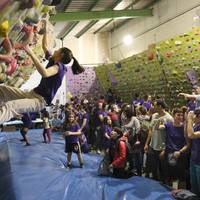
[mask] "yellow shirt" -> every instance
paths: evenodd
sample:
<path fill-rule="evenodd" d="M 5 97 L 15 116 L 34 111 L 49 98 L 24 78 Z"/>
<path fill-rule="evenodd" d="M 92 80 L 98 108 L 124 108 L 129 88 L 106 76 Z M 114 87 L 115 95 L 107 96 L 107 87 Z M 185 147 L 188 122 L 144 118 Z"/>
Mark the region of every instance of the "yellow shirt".
<path fill-rule="evenodd" d="M 50 128 L 50 126 L 49 119 L 45 117 L 43 119 L 44 128 L 46 129 Z"/>

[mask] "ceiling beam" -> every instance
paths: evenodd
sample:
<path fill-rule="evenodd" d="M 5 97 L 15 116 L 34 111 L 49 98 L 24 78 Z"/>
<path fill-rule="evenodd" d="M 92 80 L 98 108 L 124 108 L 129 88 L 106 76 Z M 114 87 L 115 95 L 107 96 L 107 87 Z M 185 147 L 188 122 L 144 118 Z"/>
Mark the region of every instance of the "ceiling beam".
<path fill-rule="evenodd" d="M 111 19 L 108 21 L 100 27 L 94 32 L 94 34 L 98 33 L 100 31 L 114 20 L 115 19 Z M 136 4 L 140 1 L 142 0 L 135 0 L 135 1 L 131 3 L 131 4 L 124 8 L 124 10 L 128 9 L 135 5 Z"/>
<path fill-rule="evenodd" d="M 115 19 L 111 19 L 108 21 L 96 30 L 94 33 L 95 34 L 99 32 L 105 27 L 113 21 Z"/>
<path fill-rule="evenodd" d="M 93 25 L 97 23 L 96 20 L 92 20 L 90 23 L 85 26 L 82 30 L 78 32 L 75 36 L 77 38 L 81 37 L 86 31 L 90 29 Z"/>
<path fill-rule="evenodd" d="M 62 0 L 62 2 L 60 4 L 56 6 L 56 10 L 59 11 L 66 11 L 64 10 L 68 7 L 72 0 Z"/>
<path fill-rule="evenodd" d="M 92 10 L 97 4 L 99 1 L 100 0 L 95 0 L 91 6 L 90 6 L 88 10 Z"/>
<path fill-rule="evenodd" d="M 125 24 L 131 20 L 129 19 L 124 20 L 122 23 L 121 23 L 110 30 L 111 32 L 115 30 L 116 29 L 120 28 L 121 27 Z M 159 2 L 160 1 L 162 0 L 153 0 L 153 1 L 146 5 L 144 8 L 145 9 L 149 8 L 153 6 Z"/>
<path fill-rule="evenodd" d="M 80 37 L 85 33 L 100 20 L 92 20 L 92 21 L 88 23 L 85 27 L 76 34 L 75 37 L 79 38 Z M 112 5 L 107 8 L 108 9 L 112 9 L 116 7 L 121 1 L 122 3 L 122 0 L 119 0 L 115 1 Z"/>
<path fill-rule="evenodd" d="M 116 18 L 125 17 L 129 18 L 130 17 L 135 18 L 133 17 L 149 16 L 153 16 L 152 9 L 131 9 L 129 10 L 114 10 L 98 11 L 80 12 L 63 12 L 58 13 L 55 15 L 50 17 L 50 21 L 54 22 L 67 21 L 75 21 L 88 20 L 103 19 Z"/>
<path fill-rule="evenodd" d="M 80 21 L 74 21 L 70 24 L 70 28 L 69 26 L 65 26 L 63 30 L 61 32 L 58 37 L 61 38 L 63 38 L 67 36 L 76 26 L 79 22 Z M 100 0 L 95 0 L 91 5 L 88 10 L 89 12 L 91 10 L 96 6 L 99 1 Z"/>
<path fill-rule="evenodd" d="M 80 21 L 75 21 L 71 23 L 66 25 L 61 31 L 57 37 L 57 38 L 61 38 L 60 39 L 65 37 L 66 35 L 70 33 L 79 22 Z"/>

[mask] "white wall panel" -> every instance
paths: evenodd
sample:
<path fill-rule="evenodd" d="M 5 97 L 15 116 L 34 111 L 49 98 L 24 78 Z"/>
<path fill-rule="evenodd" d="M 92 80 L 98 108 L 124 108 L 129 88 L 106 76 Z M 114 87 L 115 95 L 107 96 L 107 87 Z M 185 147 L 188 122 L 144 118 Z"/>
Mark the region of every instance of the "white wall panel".
<path fill-rule="evenodd" d="M 106 33 L 100 33 L 96 34 L 88 33 L 84 34 L 82 37 L 78 38 L 73 37 L 69 38 L 67 37 L 64 41 L 64 46 L 65 46 L 71 49 L 74 55 L 81 64 L 93 64 L 104 63 L 106 59 L 109 55 L 109 40 L 109 33 L 105 32 Z"/>
<path fill-rule="evenodd" d="M 114 30 L 114 31 L 111 35 L 111 60 L 116 61 L 132 55 L 140 52 L 146 50 L 149 44 L 157 42 L 174 36 L 178 34 L 186 32 L 192 29 L 192 27 L 196 24 L 192 18 L 196 15 L 196 11 L 200 8 L 200 0 L 162 0 L 154 6 L 154 16 L 152 17 L 135 19 L 130 21 L 126 24 L 118 29 Z M 123 37 L 127 34 L 131 34 L 135 38 L 133 44 L 130 46 L 126 46 L 122 43 Z M 122 51 L 123 55 L 118 52 Z"/>

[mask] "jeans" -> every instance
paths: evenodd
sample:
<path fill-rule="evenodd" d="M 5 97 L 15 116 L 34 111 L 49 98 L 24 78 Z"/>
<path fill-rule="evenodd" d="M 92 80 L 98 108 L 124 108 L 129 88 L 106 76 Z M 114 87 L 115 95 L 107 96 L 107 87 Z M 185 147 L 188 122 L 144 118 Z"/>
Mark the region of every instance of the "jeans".
<path fill-rule="evenodd" d="M 191 184 L 191 188 L 192 192 L 196 194 L 200 199 L 200 165 L 197 165 L 192 162 L 190 164 L 190 174 Z"/>

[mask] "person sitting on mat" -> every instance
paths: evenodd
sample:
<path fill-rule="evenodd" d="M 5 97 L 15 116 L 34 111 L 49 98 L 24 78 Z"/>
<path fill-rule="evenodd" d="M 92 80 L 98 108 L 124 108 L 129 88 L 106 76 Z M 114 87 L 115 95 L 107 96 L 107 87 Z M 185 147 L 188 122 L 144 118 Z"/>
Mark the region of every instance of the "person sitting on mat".
<path fill-rule="evenodd" d="M 110 165 L 109 166 L 111 173 L 112 171 L 112 176 L 116 178 L 122 178 L 124 179 L 129 178 L 134 175 L 135 175 L 133 171 L 129 168 L 131 160 L 130 161 L 130 157 L 132 157 L 131 148 L 130 144 L 128 143 L 128 139 L 126 135 L 120 128 L 116 127 L 115 126 L 113 130 L 111 133 L 111 139 L 112 145 L 110 146 L 109 153 L 111 161 Z"/>

